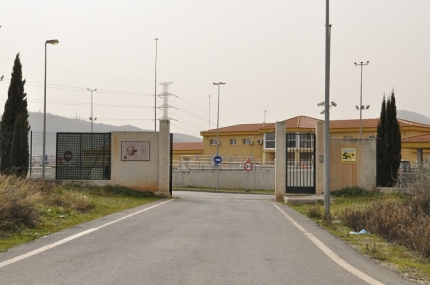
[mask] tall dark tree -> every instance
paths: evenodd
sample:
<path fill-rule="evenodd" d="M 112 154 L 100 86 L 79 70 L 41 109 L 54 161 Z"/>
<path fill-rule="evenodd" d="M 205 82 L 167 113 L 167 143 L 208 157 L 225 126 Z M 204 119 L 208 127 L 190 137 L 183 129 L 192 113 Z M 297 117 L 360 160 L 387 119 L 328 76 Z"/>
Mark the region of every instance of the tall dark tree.
<path fill-rule="evenodd" d="M 27 103 L 26 94 L 24 90 L 25 80 L 22 79 L 22 67 L 18 53 L 15 59 L 10 84 L 8 91 L 8 97 L 5 104 L 4 111 L 0 125 L 0 171 L 4 173 L 12 171 L 18 171 L 14 174 L 18 174 L 22 176 L 26 175 L 29 162 L 28 133 L 29 129 Z"/>
<path fill-rule="evenodd" d="M 391 95 L 385 103 L 385 96 L 384 98 L 381 111 L 380 123 L 379 121 L 377 132 L 378 138 L 378 145 L 377 149 L 378 155 L 378 186 L 391 187 L 396 184 L 401 158 L 401 138 L 400 127 L 397 118 L 396 104 L 394 91 L 392 91 Z"/>
<path fill-rule="evenodd" d="M 385 131 L 386 109 L 386 104 L 385 93 L 384 95 L 381 108 L 380 119 L 377 128 L 377 186 L 387 185 L 387 180 L 385 176 L 386 170 L 385 163 L 386 159 L 385 144 L 384 145 L 385 139 L 385 135 L 386 135 Z"/>

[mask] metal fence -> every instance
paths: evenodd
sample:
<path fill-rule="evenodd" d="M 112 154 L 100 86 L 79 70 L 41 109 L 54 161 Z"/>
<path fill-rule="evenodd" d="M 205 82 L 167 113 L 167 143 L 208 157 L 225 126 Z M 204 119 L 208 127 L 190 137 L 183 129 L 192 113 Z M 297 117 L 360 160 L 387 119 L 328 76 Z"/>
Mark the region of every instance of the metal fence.
<path fill-rule="evenodd" d="M 111 133 L 57 133 L 56 161 L 55 174 L 56 179 L 77 180 L 110 180 L 111 168 Z"/>
<path fill-rule="evenodd" d="M 184 170 L 207 169 L 216 169 L 214 168 L 223 169 L 243 169 L 244 165 L 250 157 L 248 156 L 222 156 L 222 162 L 217 166 L 215 165 L 214 160 L 215 155 L 180 155 L 178 161 L 173 161 L 173 170 Z M 251 159 L 254 169 L 259 168 L 274 168 L 274 161 L 265 161 L 267 162 L 260 161 L 256 161 Z"/>

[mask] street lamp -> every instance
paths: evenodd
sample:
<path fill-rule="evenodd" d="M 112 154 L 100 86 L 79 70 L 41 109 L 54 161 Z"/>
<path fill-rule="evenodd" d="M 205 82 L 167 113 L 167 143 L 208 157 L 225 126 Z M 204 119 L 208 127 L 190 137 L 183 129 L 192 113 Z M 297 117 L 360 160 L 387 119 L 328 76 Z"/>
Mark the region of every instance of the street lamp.
<path fill-rule="evenodd" d="M 158 38 L 155 38 L 156 47 L 155 56 L 155 87 L 154 100 L 155 104 L 154 109 L 154 121 L 155 131 L 156 133 L 157 127 L 157 91 L 157 65 L 158 47 Z"/>
<path fill-rule="evenodd" d="M 365 62 L 367 63 L 360 62 L 358 65 L 355 61 L 354 63 L 356 66 L 360 66 L 361 68 L 361 73 L 360 90 L 360 109 L 359 107 L 360 113 L 360 130 L 359 137 L 361 140 L 362 136 L 362 111 L 364 106 L 362 104 L 362 77 L 363 65 L 368 65 L 369 63 L 369 61 Z M 368 104 L 367 110 L 370 106 Z"/>
<path fill-rule="evenodd" d="M 328 106 L 329 108 L 334 107 L 338 106 L 337 105 L 337 103 L 333 101 L 331 101 L 331 102 Z M 325 101 L 322 102 L 317 104 L 317 106 L 325 106 Z M 320 114 L 325 114 L 325 109 L 321 111 Z"/>
<path fill-rule="evenodd" d="M 97 119 L 93 117 L 93 91 L 97 91 L 97 89 L 91 89 L 87 88 L 87 90 L 91 92 L 91 117 L 89 118 L 91 121 L 91 133 L 93 133 L 93 121 Z"/>
<path fill-rule="evenodd" d="M 47 44 L 57 45 L 60 42 L 56 39 L 52 40 L 47 40 L 45 43 L 45 64 L 44 83 L 44 107 L 43 126 L 43 148 L 42 167 L 42 180 L 45 180 L 45 165 L 46 145 L 46 77 L 47 71 L 46 73 L 47 67 Z"/>
<path fill-rule="evenodd" d="M 218 155 L 219 136 L 219 117 L 220 93 L 220 86 L 225 84 L 227 83 L 219 82 L 217 83 L 213 83 L 214 85 L 218 85 L 218 99 L 217 116 L 217 129 L 216 146 L 216 155 Z"/>
<path fill-rule="evenodd" d="M 216 145 L 216 156 L 218 156 L 219 137 L 219 116 L 220 98 L 220 86 L 225 84 L 227 83 L 219 82 L 217 83 L 213 83 L 214 85 L 218 85 L 218 99 L 217 116 L 217 128 Z M 218 166 L 217 173 L 217 191 L 219 191 L 219 168 Z"/>

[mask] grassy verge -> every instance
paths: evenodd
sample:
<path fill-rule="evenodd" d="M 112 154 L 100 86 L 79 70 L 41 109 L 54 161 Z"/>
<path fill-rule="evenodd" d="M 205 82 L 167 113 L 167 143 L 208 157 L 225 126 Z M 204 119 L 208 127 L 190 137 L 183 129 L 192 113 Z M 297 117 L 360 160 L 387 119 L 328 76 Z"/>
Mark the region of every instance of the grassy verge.
<path fill-rule="evenodd" d="M 159 199 L 149 192 L 139 192 L 123 187 L 83 187 L 76 185 L 57 186 L 50 183 L 43 183 L 19 179 L 14 177 L 0 177 L 0 253 L 10 248 L 70 227 L 120 211 L 153 202 Z"/>
<path fill-rule="evenodd" d="M 328 231 L 342 239 L 362 253 L 378 261 L 403 275 L 416 280 L 423 284 L 430 284 L 430 257 L 425 245 L 430 242 L 427 238 L 429 233 L 424 221 L 429 219 L 428 215 L 420 215 L 421 211 L 419 206 L 416 212 L 408 212 L 398 209 L 414 208 L 409 204 L 413 195 L 385 194 L 374 192 L 368 192 L 358 188 L 348 188 L 344 190 L 345 195 L 340 195 L 331 199 L 330 214 L 329 218 L 324 216 L 324 208 L 323 204 L 311 205 L 290 206 L 294 209 L 309 217 Z M 368 234 L 350 234 L 351 231 L 358 232 L 363 229 L 367 229 Z M 419 219 L 419 224 L 414 223 L 410 219 Z M 417 236 L 416 231 L 420 232 L 422 237 Z M 420 239 L 424 237 L 421 245 Z"/>

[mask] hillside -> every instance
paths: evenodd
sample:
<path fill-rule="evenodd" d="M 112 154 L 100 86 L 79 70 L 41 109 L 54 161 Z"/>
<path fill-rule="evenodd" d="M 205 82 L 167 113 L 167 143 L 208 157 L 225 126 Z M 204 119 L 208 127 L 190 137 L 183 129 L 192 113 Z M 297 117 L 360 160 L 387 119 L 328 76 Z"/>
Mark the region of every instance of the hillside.
<path fill-rule="evenodd" d="M 403 110 L 397 110 L 397 117 L 402 119 L 420 123 L 430 125 L 430 118 L 420 114 L 414 112 Z"/>
<path fill-rule="evenodd" d="M 51 155 L 55 153 L 56 145 L 55 147 L 56 132 L 91 132 L 91 122 L 79 119 L 68 118 L 50 114 L 46 114 L 46 153 Z M 43 129 L 43 112 L 29 112 L 29 121 L 32 133 L 32 155 L 42 155 Z M 102 133 L 116 131 L 153 131 L 151 130 L 146 130 L 130 125 L 116 126 L 100 123 L 96 123 L 96 120 L 93 125 L 93 132 L 100 132 Z M 174 132 L 173 137 L 174 142 L 199 142 L 203 139 L 185 134 L 175 133 Z"/>

